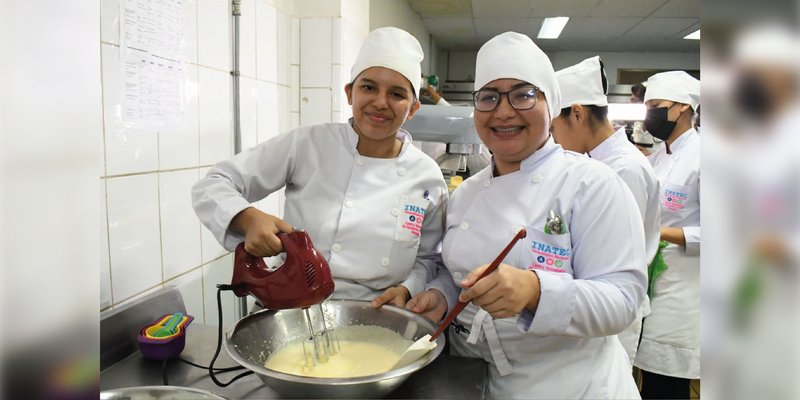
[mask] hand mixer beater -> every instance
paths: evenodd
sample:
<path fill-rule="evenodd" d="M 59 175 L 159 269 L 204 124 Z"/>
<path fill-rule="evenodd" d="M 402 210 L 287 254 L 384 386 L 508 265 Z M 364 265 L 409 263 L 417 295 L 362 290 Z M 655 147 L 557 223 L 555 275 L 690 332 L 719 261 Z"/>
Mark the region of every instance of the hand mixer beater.
<path fill-rule="evenodd" d="M 231 285 L 235 287 L 234 292 L 239 298 L 251 294 L 267 309 L 280 309 L 303 308 L 310 339 L 304 342 L 305 362 L 307 367 L 311 367 L 317 363 L 324 363 L 328 361 L 329 356 L 338 353 L 339 347 L 335 335 L 328 327 L 323 308 L 321 303 L 333 293 L 334 283 L 328 263 L 314 247 L 306 231 L 296 230 L 289 233 L 277 234 L 284 247 L 286 256 L 285 262 L 275 270 L 269 271 L 264 260 L 247 252 L 244 248 L 244 243 L 240 243 L 235 250 L 234 270 Z M 318 312 L 310 313 L 312 305 Z M 315 319 L 313 314 L 318 314 Z"/>

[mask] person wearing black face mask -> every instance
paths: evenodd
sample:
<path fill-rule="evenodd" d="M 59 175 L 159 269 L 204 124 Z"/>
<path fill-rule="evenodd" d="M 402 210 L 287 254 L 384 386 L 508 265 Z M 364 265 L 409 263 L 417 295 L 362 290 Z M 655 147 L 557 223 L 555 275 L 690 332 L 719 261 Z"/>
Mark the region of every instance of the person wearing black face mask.
<path fill-rule="evenodd" d="M 664 141 L 665 147 L 653 152 L 648 158 L 660 183 L 661 228 L 662 254 L 667 268 L 652 272 L 651 314 L 644 319 L 641 340 L 634 365 L 642 370 L 642 395 L 643 399 L 658 398 L 689 398 L 690 379 L 699 379 L 700 367 L 700 270 L 699 254 L 700 242 L 700 136 L 692 126 L 693 116 L 699 105 L 700 84 L 698 80 L 681 71 L 671 71 L 654 75 L 648 81 L 644 102 L 648 109 L 644 125 L 653 136 Z"/>
<path fill-rule="evenodd" d="M 774 99 L 765 81 L 767 79 L 756 72 L 749 71 L 742 74 L 736 83 L 733 94 L 735 104 L 740 113 L 742 113 L 744 117 L 751 118 L 758 121 L 762 121 L 768 118 L 774 106 Z"/>
<path fill-rule="evenodd" d="M 668 153 L 671 153 L 668 146 L 680 135 L 692 127 L 693 112 L 689 105 L 674 102 L 664 101 L 660 101 L 657 99 L 651 99 L 645 104 L 648 106 L 644 123 L 645 127 L 650 134 L 659 139 L 666 142 Z M 680 105 L 678 113 L 674 112 L 673 108 Z M 676 132 L 676 136 L 671 140 L 668 139 Z M 682 122 L 680 128 L 677 130 L 679 121 Z M 677 114 L 675 121 L 670 118 Z"/>

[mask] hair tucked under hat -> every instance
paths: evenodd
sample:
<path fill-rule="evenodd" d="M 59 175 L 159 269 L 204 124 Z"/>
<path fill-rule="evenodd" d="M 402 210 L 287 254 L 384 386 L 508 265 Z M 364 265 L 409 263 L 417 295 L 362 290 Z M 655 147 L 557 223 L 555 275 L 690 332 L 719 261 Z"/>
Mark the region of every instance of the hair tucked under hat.
<path fill-rule="evenodd" d="M 423 51 L 417 39 L 406 31 L 393 27 L 383 27 L 372 31 L 366 38 L 360 50 L 356 60 L 351 70 L 351 82 L 355 81 L 358 75 L 365 70 L 372 67 L 383 67 L 396 71 L 405 77 L 412 86 L 417 98 L 419 98 L 421 69 L 420 64 L 424 57 Z"/>
<path fill-rule="evenodd" d="M 604 107 L 608 105 L 606 93 L 603 82 L 604 77 L 604 73 L 599 56 L 594 56 L 574 65 L 556 72 L 556 75 L 560 90 L 561 98 L 561 102 L 559 108 L 563 109 L 569 107 L 574 104 L 585 105 L 594 105 Z"/>
<path fill-rule="evenodd" d="M 645 94 L 644 102 L 654 99 L 668 100 L 690 105 L 692 109 L 696 112 L 700 104 L 700 81 L 690 75 L 684 71 L 669 71 L 656 74 L 650 77 L 647 82 L 647 90 Z"/>
<path fill-rule="evenodd" d="M 506 32 L 491 39 L 482 46 L 477 55 L 474 90 L 479 90 L 487 84 L 498 79 L 515 79 L 531 83 L 537 87 L 544 93 L 551 118 L 557 117 L 560 101 L 560 91 L 551 62 L 547 56 L 528 36 L 514 32 Z"/>

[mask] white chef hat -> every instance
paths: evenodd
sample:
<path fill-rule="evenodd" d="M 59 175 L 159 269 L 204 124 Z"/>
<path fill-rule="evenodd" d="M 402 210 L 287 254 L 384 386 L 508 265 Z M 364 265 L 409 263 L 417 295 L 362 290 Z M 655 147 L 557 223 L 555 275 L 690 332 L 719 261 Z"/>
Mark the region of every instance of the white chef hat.
<path fill-rule="evenodd" d="M 567 108 L 574 104 L 585 105 L 607 106 L 608 103 L 603 83 L 605 73 L 601 65 L 600 56 L 594 56 L 579 63 L 556 72 L 557 79 L 560 90 L 561 98 L 560 109 Z"/>
<path fill-rule="evenodd" d="M 481 47 L 477 55 L 474 90 L 478 90 L 487 84 L 498 79 L 516 79 L 530 83 L 538 87 L 545 95 L 551 118 L 559 113 L 557 107 L 560 103 L 560 91 L 550 59 L 528 36 L 514 32 L 506 32 L 492 38 Z"/>
<path fill-rule="evenodd" d="M 644 102 L 654 99 L 668 100 L 690 105 L 695 112 L 700 104 L 700 81 L 683 71 L 669 71 L 656 74 L 650 77 L 647 82 L 647 89 L 645 95 Z"/>
<path fill-rule="evenodd" d="M 384 67 L 395 71 L 403 75 L 411 84 L 418 99 L 419 98 L 421 70 L 420 64 L 424 56 L 422 49 L 417 39 L 406 31 L 393 27 L 382 27 L 374 30 L 368 34 L 360 50 L 356 60 L 351 70 L 351 82 L 355 81 L 358 75 L 365 70 L 372 67 Z"/>
<path fill-rule="evenodd" d="M 746 29 L 736 37 L 733 48 L 733 57 L 736 62 L 748 64 L 763 64 L 778 67 L 784 67 L 795 68 L 800 67 L 800 61 L 797 55 L 800 50 L 800 42 L 796 31 L 779 24 L 770 24 L 768 25 L 756 25 Z"/>

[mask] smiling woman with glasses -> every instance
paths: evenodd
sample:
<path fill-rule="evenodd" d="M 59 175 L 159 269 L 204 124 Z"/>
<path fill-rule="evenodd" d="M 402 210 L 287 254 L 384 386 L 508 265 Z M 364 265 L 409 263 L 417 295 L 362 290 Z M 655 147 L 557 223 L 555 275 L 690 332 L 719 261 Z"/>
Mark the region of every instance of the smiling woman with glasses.
<path fill-rule="evenodd" d="M 537 95 L 539 88 L 528 84 L 523 84 L 508 91 L 502 92 L 494 88 L 485 88 L 472 92 L 473 96 L 473 105 L 477 111 L 485 112 L 494 111 L 502 100 L 502 96 L 506 95 L 512 107 L 517 110 L 527 110 L 535 107 L 536 103 Z"/>
<path fill-rule="evenodd" d="M 549 135 L 551 121 L 560 111 L 561 92 L 549 57 L 526 35 L 507 31 L 483 45 L 476 56 L 473 125 L 483 144 L 493 153 L 491 165 L 468 178 L 454 191 L 447 206 L 440 264 L 436 278 L 426 285 L 426 290 L 412 297 L 406 307 L 437 322 L 459 301 L 469 303 L 457 317 L 457 323 L 469 328 L 470 333 L 451 332 L 448 338 L 453 355 L 482 358 L 490 364 L 487 398 L 561 398 L 624 399 L 639 398 L 627 354 L 615 336 L 629 326 L 645 296 L 647 281 L 643 224 L 635 200 L 619 176 L 593 159 L 562 149 Z M 527 233 L 494 271 L 479 279 L 499 250 L 523 227 Z"/>

